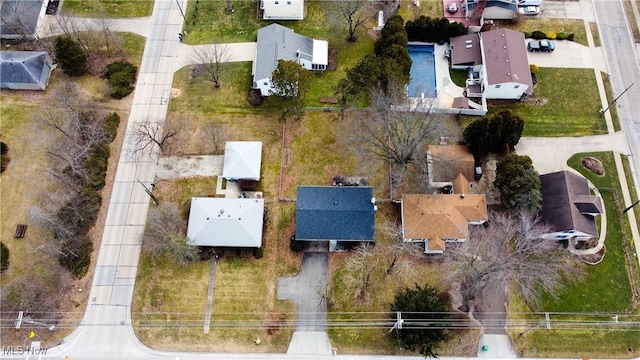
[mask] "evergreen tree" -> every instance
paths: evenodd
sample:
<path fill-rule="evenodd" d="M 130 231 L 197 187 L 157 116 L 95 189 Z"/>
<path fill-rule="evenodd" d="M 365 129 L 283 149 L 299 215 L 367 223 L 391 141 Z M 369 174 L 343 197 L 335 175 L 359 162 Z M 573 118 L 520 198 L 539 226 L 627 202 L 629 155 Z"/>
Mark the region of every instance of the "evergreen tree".
<path fill-rule="evenodd" d="M 394 302 L 391 306 L 391 321 L 397 320 L 397 312 L 401 312 L 404 318 L 410 318 L 411 322 L 407 321 L 403 324 L 402 329 L 398 329 L 398 340 L 401 346 L 414 351 L 418 351 L 427 357 L 437 357 L 436 351 L 439 344 L 449 338 L 448 332 L 440 326 L 437 325 L 447 318 L 450 310 L 447 296 L 440 293 L 430 286 L 421 287 L 416 284 L 415 289 L 406 289 L 400 293 L 396 294 Z"/>
<path fill-rule="evenodd" d="M 87 70 L 87 66 L 86 57 L 81 47 L 70 38 L 67 36 L 60 36 L 55 39 L 54 50 L 57 62 L 61 67 L 64 73 L 71 76 L 79 76 L 84 74 Z"/>

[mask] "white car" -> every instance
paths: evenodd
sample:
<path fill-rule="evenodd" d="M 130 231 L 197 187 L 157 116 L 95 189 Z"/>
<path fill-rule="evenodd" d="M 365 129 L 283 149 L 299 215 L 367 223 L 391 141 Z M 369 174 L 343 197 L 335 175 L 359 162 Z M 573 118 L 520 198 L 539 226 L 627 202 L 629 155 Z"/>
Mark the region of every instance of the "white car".
<path fill-rule="evenodd" d="M 531 16 L 535 16 L 540 14 L 541 11 L 539 6 L 520 6 L 522 7 L 518 7 L 518 12 L 523 15 Z"/>

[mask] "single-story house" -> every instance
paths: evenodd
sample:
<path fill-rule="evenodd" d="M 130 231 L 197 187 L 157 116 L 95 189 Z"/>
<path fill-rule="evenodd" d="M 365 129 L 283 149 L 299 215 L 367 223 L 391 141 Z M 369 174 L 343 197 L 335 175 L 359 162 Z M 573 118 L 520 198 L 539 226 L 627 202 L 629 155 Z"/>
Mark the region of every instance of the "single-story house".
<path fill-rule="evenodd" d="M 466 69 L 470 72 L 465 85 L 466 97 L 492 99 L 520 99 L 533 94 L 533 85 L 523 33 L 508 29 L 498 29 L 451 38 L 450 43 L 450 55 L 451 67 L 455 69 Z"/>
<path fill-rule="evenodd" d="M 2 0 L 0 3 L 0 38 L 5 39 L 36 39 L 37 27 L 40 20 L 44 19 L 48 1 L 38 0 Z"/>
<path fill-rule="evenodd" d="M 464 0 L 463 6 L 467 19 L 496 20 L 509 20 L 514 19 L 517 15 L 517 5 L 516 0 Z"/>
<path fill-rule="evenodd" d="M 194 197 L 191 201 L 187 233 L 188 243 L 195 246 L 260 248 L 262 244 L 264 205 L 264 199 L 250 198 L 230 198 Z"/>
<path fill-rule="evenodd" d="M 447 185 L 451 185 L 452 180 L 461 174 L 467 179 L 474 179 L 474 157 L 466 145 L 430 145 L 427 154 L 429 183 L 436 187 L 442 187 Z"/>
<path fill-rule="evenodd" d="M 540 175 L 542 186 L 542 208 L 540 215 L 542 220 L 551 226 L 552 232 L 545 234 L 544 238 L 562 240 L 567 240 L 574 237 L 579 241 L 585 241 L 598 235 L 596 220 L 596 216 L 602 213 L 602 205 L 600 197 L 591 194 L 586 178 L 568 171 L 562 171 Z"/>
<path fill-rule="evenodd" d="M 469 225 L 480 225 L 488 220 L 486 199 L 484 194 L 455 193 L 463 189 L 469 189 L 469 182 L 460 174 L 454 183 L 454 194 L 404 194 L 401 203 L 402 231 L 404 242 L 424 242 L 425 254 L 439 254 L 445 251 L 447 242 L 464 242 L 469 236 Z"/>
<path fill-rule="evenodd" d="M 258 30 L 256 56 L 253 63 L 252 76 L 252 88 L 260 90 L 262 96 L 268 96 L 272 93 L 274 89 L 271 82 L 272 73 L 277 69 L 278 60 L 290 60 L 297 61 L 304 69 L 315 71 L 326 71 L 328 63 L 328 42 L 325 40 L 317 40 L 295 33 L 293 30 L 278 24 L 272 24 Z"/>
<path fill-rule="evenodd" d="M 0 88 L 18 90 L 45 90 L 48 83 L 53 66 L 52 61 L 47 52 L 41 51 L 0 51 Z"/>
<path fill-rule="evenodd" d="M 243 180 L 260 181 L 261 159 L 262 142 L 256 141 L 228 141 L 225 145 L 225 150 L 222 175 L 223 178 L 232 181 Z"/>
<path fill-rule="evenodd" d="M 260 0 L 259 2 L 263 15 L 263 20 L 302 20 L 304 17 L 304 0 Z"/>
<path fill-rule="evenodd" d="M 374 242 L 374 220 L 376 208 L 373 188 L 366 186 L 300 186 L 297 191 L 296 212 L 296 228 L 295 239 L 299 241 L 329 241 L 330 252 L 361 242 Z"/>

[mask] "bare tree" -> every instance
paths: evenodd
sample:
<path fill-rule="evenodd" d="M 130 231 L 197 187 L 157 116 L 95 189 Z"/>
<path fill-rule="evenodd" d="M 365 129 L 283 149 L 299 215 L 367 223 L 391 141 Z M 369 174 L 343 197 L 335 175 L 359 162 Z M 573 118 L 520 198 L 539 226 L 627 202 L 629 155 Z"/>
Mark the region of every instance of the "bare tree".
<path fill-rule="evenodd" d="M 177 137 L 178 137 L 181 131 L 181 126 L 177 125 L 169 125 L 166 128 L 162 122 L 147 120 L 145 121 L 134 125 L 134 130 L 132 135 L 133 141 L 132 147 L 128 150 L 136 154 L 138 154 L 144 151 L 152 151 L 156 145 L 161 152 L 168 152 L 171 146 L 171 141 Z"/>
<path fill-rule="evenodd" d="M 371 243 L 363 242 L 354 250 L 352 255 L 349 260 L 347 266 L 350 272 L 348 279 L 349 284 L 356 288 L 356 300 L 362 303 L 366 303 L 368 299 L 368 296 L 371 284 L 371 278 L 374 271 L 377 267 L 379 263 L 379 258 L 373 252 L 374 247 Z"/>
<path fill-rule="evenodd" d="M 195 259 L 199 250 L 194 246 L 188 245 L 185 233 L 185 223 L 176 204 L 168 202 L 162 202 L 159 206 L 150 208 L 146 226 L 143 237 L 146 247 L 155 255 L 167 252 L 177 261 L 183 263 Z"/>
<path fill-rule="evenodd" d="M 48 173 L 73 189 L 73 184 L 84 181 L 87 176 L 85 162 L 95 147 L 108 142 L 108 134 L 103 121 L 102 115 L 86 102 L 80 94 L 75 85 L 71 83 L 63 83 L 61 91 L 56 92 L 54 103 L 59 107 L 49 107 L 33 115 L 47 143 L 44 150 L 52 160 L 52 166 L 47 169 Z"/>
<path fill-rule="evenodd" d="M 565 283 L 578 279 L 583 272 L 578 258 L 565 250 L 554 240 L 541 239 L 541 235 L 549 232 L 550 228 L 526 212 L 512 213 L 494 213 L 489 216 L 491 220 L 488 227 L 475 226 L 471 228 L 469 238 L 465 243 L 449 245 L 445 253 L 447 272 L 450 281 L 461 282 L 464 300 L 472 300 L 481 290 L 503 291 L 509 283 L 516 285 L 524 299 L 534 304 L 538 303 L 543 292 L 547 292 L 555 297 L 555 292 L 562 288 Z"/>
<path fill-rule="evenodd" d="M 215 88 L 220 88 L 220 81 L 222 73 L 222 64 L 228 61 L 230 57 L 230 52 L 227 46 L 223 44 L 214 44 L 212 45 L 194 47 L 194 51 L 196 58 L 196 62 L 203 64 L 207 75 L 207 78 L 214 83 Z"/>
<path fill-rule="evenodd" d="M 412 243 L 404 242 L 401 225 L 395 222 L 390 224 L 386 224 L 380 227 L 381 232 L 387 237 L 389 242 L 381 251 L 384 255 L 384 260 L 386 264 L 386 276 L 398 275 L 404 278 L 408 278 L 415 274 L 415 264 L 413 260 L 421 256 L 419 248 Z"/>
<path fill-rule="evenodd" d="M 371 5 L 371 1 L 367 0 L 341 0 L 333 2 L 333 7 L 330 13 L 330 19 L 335 20 L 339 20 L 342 24 L 346 24 L 348 32 L 347 40 L 354 43 L 357 39 L 356 34 L 357 29 L 373 16 L 373 11 Z"/>
<path fill-rule="evenodd" d="M 223 124 L 214 120 L 210 120 L 205 126 L 204 131 L 205 140 L 212 149 L 215 155 L 221 155 L 224 151 L 224 147 L 227 136 L 228 131 L 227 127 Z"/>
<path fill-rule="evenodd" d="M 376 156 L 386 160 L 391 164 L 392 194 L 405 180 L 405 172 L 410 165 L 419 165 L 421 169 L 426 170 L 426 166 L 420 165 L 426 161 L 425 155 L 429 144 L 434 143 L 437 138 L 449 133 L 445 114 L 439 112 L 436 103 L 431 100 L 424 100 L 410 106 L 397 106 L 403 104 L 400 93 L 391 91 L 391 95 L 386 95 L 379 91 L 372 95 L 372 108 L 355 115 L 354 126 L 358 129 L 357 134 L 362 147 Z"/>

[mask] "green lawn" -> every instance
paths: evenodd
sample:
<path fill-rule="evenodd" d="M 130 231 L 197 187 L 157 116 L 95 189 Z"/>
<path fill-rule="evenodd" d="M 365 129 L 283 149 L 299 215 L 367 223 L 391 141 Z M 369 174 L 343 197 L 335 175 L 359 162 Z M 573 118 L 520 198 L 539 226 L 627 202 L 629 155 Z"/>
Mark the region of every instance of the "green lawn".
<path fill-rule="evenodd" d="M 523 136 L 580 136 L 606 133 L 606 123 L 599 111 L 601 107 L 600 99 L 595 80 L 595 75 L 592 69 L 546 68 L 539 68 L 538 82 L 534 89 L 535 99 L 503 106 L 491 106 L 488 116 L 507 109 L 519 116 L 525 121 Z"/>
<path fill-rule="evenodd" d="M 583 20 L 571 19 L 548 19 L 535 17 L 522 19 L 515 24 L 513 24 L 506 22 L 500 22 L 500 27 L 507 27 L 518 31 L 530 33 L 534 31 L 542 31 L 546 33 L 551 32 L 559 33 L 563 32 L 567 34 L 574 33 L 574 42 L 587 46 L 588 46 L 584 24 Z"/>
<path fill-rule="evenodd" d="M 155 1 L 145 0 L 126 1 L 120 0 L 65 0 L 61 3 L 64 11 L 75 16 L 84 16 L 97 17 L 101 16 L 112 17 L 142 17 L 151 15 Z"/>
<path fill-rule="evenodd" d="M 628 227 L 628 221 L 619 215 L 623 207 L 615 200 L 614 192 L 620 195 L 620 186 L 617 181 L 613 153 L 588 153 L 574 155 L 568 162 L 571 167 L 575 168 L 601 189 L 607 213 L 607 237 L 605 244 L 607 251 L 604 259 L 600 264 L 587 267 L 587 277 L 579 283 L 571 285 L 561 294 L 558 302 L 554 302 L 549 295 L 544 297 L 542 306 L 534 311 L 565 312 L 575 313 L 567 318 L 575 321 L 594 320 L 593 316 L 582 316 L 578 313 L 605 313 L 606 319 L 600 321 L 609 321 L 607 313 L 626 314 L 631 302 L 631 292 L 624 254 L 623 241 L 630 241 L 621 230 L 621 226 Z M 636 357 L 640 355 L 640 338 L 636 329 L 631 331 L 620 330 L 616 331 L 591 329 L 577 327 L 554 331 L 540 330 L 528 331 L 523 337 L 516 335 L 526 329 L 520 329 L 511 333 L 520 356 L 559 357 Z M 606 172 L 605 176 L 599 177 L 583 167 L 580 162 L 585 156 L 592 156 L 602 161 Z M 530 311 L 526 305 L 520 303 L 510 306 L 510 311 L 517 312 Z M 633 348 L 633 353 L 626 352 L 629 346 Z M 629 321 L 629 318 L 621 317 L 621 321 Z M 637 314 L 638 310 L 634 309 L 631 314 Z"/>

